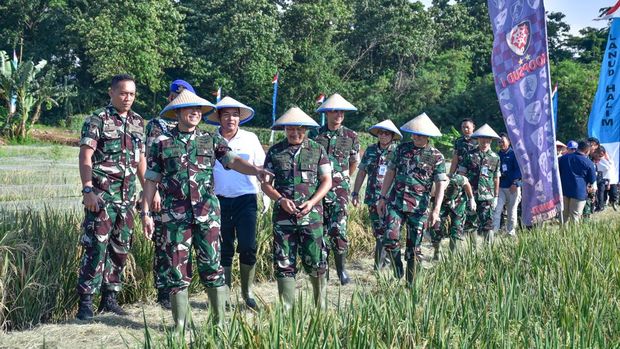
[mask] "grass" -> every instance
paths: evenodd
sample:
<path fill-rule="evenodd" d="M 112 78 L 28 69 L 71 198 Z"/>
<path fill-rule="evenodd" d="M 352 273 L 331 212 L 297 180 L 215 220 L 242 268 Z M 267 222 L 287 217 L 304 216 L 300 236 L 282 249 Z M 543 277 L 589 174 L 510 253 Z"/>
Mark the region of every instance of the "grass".
<path fill-rule="evenodd" d="M 285 314 L 277 304 L 269 303 L 256 315 L 233 311 L 226 328 L 218 330 L 205 321 L 194 324 L 189 339 L 194 347 L 378 347 L 483 347 L 543 347 L 620 348 L 620 235 L 620 219 L 606 213 L 595 221 L 576 227 L 559 228 L 551 225 L 521 233 L 518 241 L 500 239 L 492 249 L 448 255 L 444 261 L 429 269 L 420 269 L 414 288 L 408 288 L 388 277 L 378 277 L 376 282 L 361 285 L 351 297 L 338 297 L 339 288 L 329 286 L 328 292 L 337 298 L 327 312 L 317 313 L 307 297 L 297 304 L 293 314 Z M 10 146 L 0 148 L 0 328 L 7 330 L 28 329 L 40 323 L 61 323 L 73 317 L 77 306 L 75 287 L 81 249 L 78 243 L 83 216 L 77 198 L 61 199 L 60 194 L 71 194 L 73 183 L 79 189 L 76 161 L 77 148 L 58 147 Z M 152 282 L 152 243 L 144 238 L 139 223 L 125 274 L 125 286 L 121 294 L 121 303 L 153 301 L 155 294 Z M 351 262 L 368 257 L 373 247 L 367 209 L 357 208 L 351 211 L 349 225 Z M 261 281 L 273 280 L 270 213 L 259 216 L 257 277 Z M 147 327 L 143 341 L 143 347 L 180 347 L 185 346 L 160 328 Z M 11 196 L 24 202 L 37 203 L 34 208 L 6 208 Z M 195 279 L 190 289 L 194 292 L 203 289 Z"/>
<path fill-rule="evenodd" d="M 523 233 L 518 242 L 503 239 L 491 249 L 452 255 L 432 269 L 419 271 L 414 288 L 407 288 L 389 279 L 380 279 L 374 286 L 358 290 L 349 301 L 343 301 L 337 308 L 321 313 L 308 303 L 297 303 L 294 312 L 286 315 L 278 305 L 251 318 L 235 313 L 225 329 L 220 331 L 205 323 L 191 327 L 191 347 L 241 347 L 262 348 L 275 347 L 386 348 L 397 347 L 408 348 L 429 347 L 436 348 L 459 347 L 494 348 L 532 347 L 559 348 L 569 347 L 586 348 L 616 348 L 620 346 L 620 260 L 620 239 L 616 233 L 620 227 L 617 220 L 564 229 L 546 227 Z M 171 334 L 145 336 L 144 347 L 184 347 Z"/>

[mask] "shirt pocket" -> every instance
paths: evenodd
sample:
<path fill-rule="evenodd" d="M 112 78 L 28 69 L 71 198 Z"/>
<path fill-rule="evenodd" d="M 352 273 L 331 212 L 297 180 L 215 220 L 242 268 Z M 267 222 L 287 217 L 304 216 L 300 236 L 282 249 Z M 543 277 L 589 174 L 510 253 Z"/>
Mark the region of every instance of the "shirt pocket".
<path fill-rule="evenodd" d="M 198 148 L 197 151 L 197 164 L 199 169 L 209 169 L 213 167 L 214 161 L 215 156 L 214 151 L 212 148 Z"/>
<path fill-rule="evenodd" d="M 353 140 L 349 138 L 339 137 L 336 141 L 335 149 L 334 154 L 337 158 L 342 159 L 343 159 L 349 155 L 351 151 L 353 143 Z"/>
<path fill-rule="evenodd" d="M 301 175 L 301 178 L 302 182 L 307 183 L 316 183 L 317 179 L 318 165 L 315 163 L 302 163 L 299 167 Z"/>

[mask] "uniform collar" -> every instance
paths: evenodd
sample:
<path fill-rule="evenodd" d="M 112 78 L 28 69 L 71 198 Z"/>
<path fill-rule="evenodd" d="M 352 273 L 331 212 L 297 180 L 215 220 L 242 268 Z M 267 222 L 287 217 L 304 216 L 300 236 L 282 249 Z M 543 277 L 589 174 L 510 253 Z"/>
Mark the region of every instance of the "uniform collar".
<path fill-rule="evenodd" d="M 113 115 L 121 118 L 125 118 L 124 117 L 120 115 L 115 107 L 114 107 L 110 102 L 106 108 L 109 115 Z M 131 110 L 130 109 L 127 113 L 126 117 L 129 117 L 133 115 L 133 111 Z"/>

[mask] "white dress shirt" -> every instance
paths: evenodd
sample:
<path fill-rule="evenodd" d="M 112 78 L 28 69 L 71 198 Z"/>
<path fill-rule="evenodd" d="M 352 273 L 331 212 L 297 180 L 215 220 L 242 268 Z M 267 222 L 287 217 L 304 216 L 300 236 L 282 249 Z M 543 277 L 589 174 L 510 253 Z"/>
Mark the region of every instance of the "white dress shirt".
<path fill-rule="evenodd" d="M 219 161 L 215 161 L 214 174 L 215 185 L 214 190 L 215 194 L 221 196 L 229 198 L 233 198 L 248 194 L 257 194 L 260 190 L 260 185 L 255 176 L 245 175 L 233 170 L 226 170 Z M 257 137 L 254 133 L 240 129 L 238 129 L 236 135 L 228 141 L 228 145 L 238 156 L 252 164 L 259 166 L 264 166 L 265 153 Z"/>

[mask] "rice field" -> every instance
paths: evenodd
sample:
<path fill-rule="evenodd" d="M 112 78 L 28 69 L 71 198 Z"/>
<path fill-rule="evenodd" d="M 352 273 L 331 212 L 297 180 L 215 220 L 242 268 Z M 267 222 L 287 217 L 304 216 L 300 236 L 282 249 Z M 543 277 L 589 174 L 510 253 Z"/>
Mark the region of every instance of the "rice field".
<path fill-rule="evenodd" d="M 194 321 L 183 339 L 170 335 L 170 314 L 153 305 L 155 294 L 152 282 L 152 243 L 137 233 L 129 260 L 121 300 L 130 311 L 130 317 L 122 318 L 98 314 L 92 324 L 73 321 L 77 306 L 75 286 L 81 248 L 78 243 L 82 214 L 79 202 L 79 178 L 77 172 L 77 149 L 68 147 L 9 146 L 0 148 L 0 329 L 0 347 L 131 347 L 164 348 L 172 347 L 329 348 L 620 348 L 620 215 L 608 211 L 578 227 L 561 227 L 551 224 L 529 231 L 522 231 L 518 240 L 500 238 L 493 247 L 466 248 L 455 254 L 446 253 L 442 262 L 430 262 L 431 250 L 424 244 L 425 257 L 413 287 L 407 287 L 402 280 L 396 280 L 388 273 L 377 274 L 371 271 L 372 236 L 366 208 L 353 209 L 350 217 L 351 269 L 355 282 L 342 288 L 333 280 L 328 284 L 328 311 L 316 312 L 311 299 L 312 292 L 302 274 L 298 283 L 299 300 L 292 313 L 285 313 L 278 303 L 271 261 L 271 228 L 268 213 L 259 218 L 258 241 L 257 293 L 262 310 L 257 313 L 246 311 L 239 307 L 229 312 L 226 326 L 222 330 L 211 326 L 205 296 L 195 279 L 191 287 Z"/>

